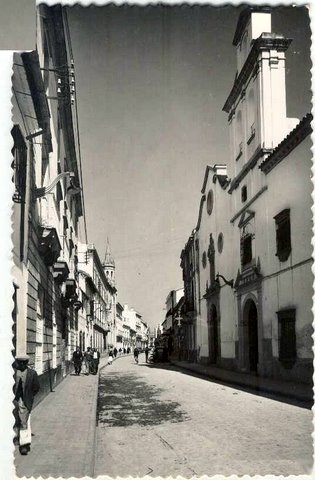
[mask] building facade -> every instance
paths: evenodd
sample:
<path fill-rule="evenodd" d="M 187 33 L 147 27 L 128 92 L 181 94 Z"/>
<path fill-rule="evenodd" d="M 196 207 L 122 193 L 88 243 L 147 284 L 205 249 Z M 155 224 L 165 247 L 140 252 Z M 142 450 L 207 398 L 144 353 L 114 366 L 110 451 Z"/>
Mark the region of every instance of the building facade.
<path fill-rule="evenodd" d="M 85 345 L 97 348 L 100 352 L 104 352 L 108 348 L 112 347 L 112 341 L 116 320 L 113 319 L 113 312 L 116 312 L 116 289 L 106 273 L 106 263 L 101 261 L 94 245 L 79 243 L 79 252 L 78 259 L 80 282 L 80 296 L 81 306 L 78 310 L 82 312 L 82 317 L 86 319 L 85 324 L 85 329 L 82 333 L 85 337 Z"/>
<path fill-rule="evenodd" d="M 80 153 L 76 126 L 77 120 L 75 97 L 75 76 L 70 40 L 67 34 L 67 17 L 59 5 L 52 8 L 41 5 L 37 11 L 37 40 L 36 51 L 15 54 L 12 79 L 13 91 L 13 124 L 12 135 L 14 144 L 12 149 L 15 192 L 13 196 L 13 254 L 14 266 L 13 273 L 15 306 L 13 315 L 14 325 L 14 353 L 30 355 L 30 365 L 38 372 L 41 385 L 41 396 L 45 394 L 69 372 L 71 355 L 77 341 L 78 313 L 78 286 L 77 251 L 79 225 L 83 218 L 82 180 L 80 174 Z"/>
<path fill-rule="evenodd" d="M 206 167 L 197 224 L 181 255 L 185 294 L 185 299 L 182 318 L 190 327 L 185 343 L 188 352 L 194 349 L 196 361 L 213 364 L 223 368 L 295 382 L 311 383 L 313 367 L 312 338 L 312 270 L 311 161 L 311 114 L 306 115 L 302 120 L 286 118 L 285 52 L 292 41 L 271 31 L 271 9 L 249 7 L 241 13 L 233 41 L 237 58 L 237 72 L 233 86 L 223 108 L 228 115 L 230 134 L 230 161 Z"/>

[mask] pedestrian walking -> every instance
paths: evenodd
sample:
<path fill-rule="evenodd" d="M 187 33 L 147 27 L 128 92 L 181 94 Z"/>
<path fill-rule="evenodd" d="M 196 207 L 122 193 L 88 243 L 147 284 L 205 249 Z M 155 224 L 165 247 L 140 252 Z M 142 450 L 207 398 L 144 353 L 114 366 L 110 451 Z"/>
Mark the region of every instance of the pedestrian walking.
<path fill-rule="evenodd" d="M 126 348 L 123 348 L 123 353 L 126 354 Z"/>
<path fill-rule="evenodd" d="M 81 370 L 82 366 L 83 356 L 82 352 L 79 346 L 77 346 L 75 351 L 73 353 L 72 360 L 74 364 L 75 373 L 76 375 L 80 375 Z"/>
<path fill-rule="evenodd" d="M 138 364 L 139 358 L 138 360 L 139 355 L 139 351 L 136 346 L 133 353 L 134 354 L 134 358 L 136 363 Z"/>
<path fill-rule="evenodd" d="M 113 351 L 111 350 L 109 351 L 108 364 L 111 365 L 113 361 Z"/>
<path fill-rule="evenodd" d="M 93 350 L 93 373 L 96 374 L 97 374 L 99 365 L 100 354 L 98 350 L 95 347 Z"/>
<path fill-rule="evenodd" d="M 130 347 L 128 347 L 127 350 L 127 354 L 131 353 L 130 352 Z"/>
<path fill-rule="evenodd" d="M 92 374 L 94 373 L 93 355 L 92 352 L 91 347 L 88 347 L 86 353 L 86 357 L 88 368 L 88 372 Z"/>
<path fill-rule="evenodd" d="M 150 347 L 146 346 L 145 351 L 145 362 L 148 363 L 149 348 Z"/>
<path fill-rule="evenodd" d="M 122 348 L 119 348 L 119 355 L 123 354 L 122 353 Z"/>
<path fill-rule="evenodd" d="M 29 453 L 31 445 L 31 429 L 30 418 L 35 395 L 37 394 L 40 388 L 37 372 L 28 367 L 29 357 L 25 355 L 23 356 L 16 356 L 14 364 L 15 371 L 14 398 L 14 402 L 15 430 L 17 434 L 17 439 L 19 443 L 19 450 L 22 455 L 26 455 Z"/>
<path fill-rule="evenodd" d="M 81 369 L 81 373 L 84 375 L 88 375 L 89 373 L 89 367 L 86 355 L 86 352 L 84 352 L 83 357 L 82 365 Z"/>
<path fill-rule="evenodd" d="M 118 353 L 116 346 L 113 351 L 115 359 L 117 356 L 117 351 Z"/>

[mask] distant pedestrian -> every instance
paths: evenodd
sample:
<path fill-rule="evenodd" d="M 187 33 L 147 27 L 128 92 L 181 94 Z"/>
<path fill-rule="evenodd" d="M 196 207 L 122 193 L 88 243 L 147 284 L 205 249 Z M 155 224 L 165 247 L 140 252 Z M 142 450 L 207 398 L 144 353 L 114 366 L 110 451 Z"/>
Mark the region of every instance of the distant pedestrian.
<path fill-rule="evenodd" d="M 126 348 L 123 348 L 123 353 L 126 354 Z"/>
<path fill-rule="evenodd" d="M 109 351 L 108 364 L 111 365 L 113 361 L 113 351 L 111 350 Z"/>
<path fill-rule="evenodd" d="M 29 356 L 25 355 L 23 356 L 17 356 L 15 359 L 14 366 L 15 370 L 14 401 L 15 428 L 17 435 L 17 439 L 19 443 L 19 450 L 22 455 L 27 455 L 30 450 L 31 444 L 31 432 L 30 417 L 35 396 L 40 389 L 40 385 L 36 371 L 28 367 Z"/>
<path fill-rule="evenodd" d="M 115 347 L 113 351 L 115 359 L 117 357 L 117 353 L 118 351 L 116 347 Z"/>
<path fill-rule="evenodd" d="M 149 348 L 150 347 L 146 346 L 145 351 L 145 362 L 148 363 Z"/>
<path fill-rule="evenodd" d="M 122 348 L 119 348 L 119 355 L 123 354 L 122 353 Z"/>
<path fill-rule="evenodd" d="M 74 350 L 72 358 L 74 365 L 75 373 L 76 375 L 80 375 L 81 369 L 82 367 L 83 355 L 80 348 L 78 346 L 75 351 Z"/>
<path fill-rule="evenodd" d="M 134 358 L 136 363 L 138 363 L 139 359 L 138 360 L 139 355 L 139 351 L 136 346 L 133 353 L 134 354 Z"/>
<path fill-rule="evenodd" d="M 130 352 L 130 347 L 128 347 L 127 350 L 127 354 L 131 353 Z"/>

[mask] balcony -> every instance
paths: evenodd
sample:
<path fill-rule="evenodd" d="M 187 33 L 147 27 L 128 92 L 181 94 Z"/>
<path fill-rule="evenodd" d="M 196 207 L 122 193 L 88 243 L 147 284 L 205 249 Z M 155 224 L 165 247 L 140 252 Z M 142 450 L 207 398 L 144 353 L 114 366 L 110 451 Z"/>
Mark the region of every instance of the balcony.
<path fill-rule="evenodd" d="M 56 283 L 60 284 L 65 282 L 66 281 L 68 277 L 70 272 L 66 261 L 58 261 L 53 264 L 53 276 L 56 282 Z"/>
<path fill-rule="evenodd" d="M 76 295 L 76 291 L 77 285 L 75 280 L 73 279 L 67 279 L 65 283 L 65 298 L 67 299 L 74 298 Z"/>
<path fill-rule="evenodd" d="M 56 229 L 54 227 L 40 226 L 39 229 L 39 252 L 44 261 L 45 264 L 50 267 L 56 262 L 59 257 L 62 248 L 60 243 Z"/>

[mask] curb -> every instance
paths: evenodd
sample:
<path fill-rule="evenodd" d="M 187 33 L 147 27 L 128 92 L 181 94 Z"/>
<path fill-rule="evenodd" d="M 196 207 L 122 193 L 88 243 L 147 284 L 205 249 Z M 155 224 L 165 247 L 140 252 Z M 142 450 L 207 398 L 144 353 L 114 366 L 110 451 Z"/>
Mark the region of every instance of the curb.
<path fill-rule="evenodd" d="M 169 361 L 172 365 L 184 371 L 188 371 L 196 374 L 207 379 L 221 382 L 232 387 L 237 386 L 242 387 L 250 391 L 258 393 L 262 393 L 275 395 L 285 400 L 293 400 L 305 403 L 310 403 L 314 401 L 310 398 L 305 394 L 300 394 L 296 392 L 290 394 L 276 389 L 264 384 L 256 385 L 250 383 L 237 378 L 233 379 L 227 379 L 222 376 L 217 375 L 198 370 L 188 366 L 180 365 L 175 361 Z M 261 380 L 263 381 L 263 377 Z"/>

